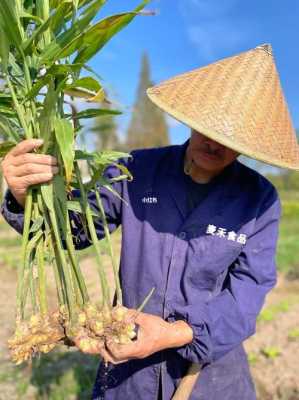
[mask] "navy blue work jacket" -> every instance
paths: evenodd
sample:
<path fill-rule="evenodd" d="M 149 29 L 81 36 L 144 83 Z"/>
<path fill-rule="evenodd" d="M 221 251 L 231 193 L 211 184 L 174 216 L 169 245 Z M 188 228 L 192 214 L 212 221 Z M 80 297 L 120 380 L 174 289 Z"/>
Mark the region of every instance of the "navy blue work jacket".
<path fill-rule="evenodd" d="M 126 162 L 134 177 L 133 182 L 117 182 L 113 185 L 125 201 L 121 201 L 110 192 L 102 188 L 101 193 L 111 232 L 122 225 L 122 243 L 120 273 L 125 305 L 130 308 L 138 307 L 152 288 L 156 288 L 155 292 L 144 311 L 160 316 L 169 321 L 183 319 L 192 327 L 194 335 L 193 342 L 181 348 L 162 351 L 142 360 L 135 360 L 105 369 L 104 364 L 100 365 L 92 399 L 119 400 L 125 399 L 144 400 L 157 400 L 160 376 L 162 380 L 163 400 L 170 400 L 191 362 L 201 363 L 202 371 L 189 400 L 254 400 L 256 396 L 242 342 L 255 332 L 256 319 L 263 305 L 266 293 L 276 284 L 275 254 L 280 214 L 280 204 L 276 190 L 271 183 L 259 174 L 236 160 L 223 171 L 204 200 L 188 215 L 184 175 L 182 163 L 187 144 L 185 144 L 156 149 L 134 151 L 132 160 Z M 18 231 L 22 232 L 23 214 L 14 203 L 12 195 L 8 192 L 1 211 L 9 223 Z M 90 245 L 77 215 L 72 213 L 77 249 Z M 96 224 L 99 239 L 104 236 L 102 224 L 98 220 Z M 119 173 L 112 167 L 107 169 L 107 176 L 112 177 Z M 96 208 L 94 194 L 88 196 L 91 204 Z"/>

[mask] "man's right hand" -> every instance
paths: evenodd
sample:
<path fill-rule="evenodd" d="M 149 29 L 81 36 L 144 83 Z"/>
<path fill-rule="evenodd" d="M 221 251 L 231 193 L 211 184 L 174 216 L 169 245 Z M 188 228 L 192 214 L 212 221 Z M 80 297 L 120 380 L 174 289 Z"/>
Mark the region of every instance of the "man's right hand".
<path fill-rule="evenodd" d="M 28 139 L 19 143 L 11 150 L 7 154 L 1 164 L 4 177 L 11 192 L 19 204 L 23 207 L 25 206 L 26 194 L 29 186 L 42 183 L 49 182 L 58 171 L 57 162 L 56 158 L 48 155 L 33 153 L 31 152 L 43 145 L 43 141 L 38 139 Z"/>

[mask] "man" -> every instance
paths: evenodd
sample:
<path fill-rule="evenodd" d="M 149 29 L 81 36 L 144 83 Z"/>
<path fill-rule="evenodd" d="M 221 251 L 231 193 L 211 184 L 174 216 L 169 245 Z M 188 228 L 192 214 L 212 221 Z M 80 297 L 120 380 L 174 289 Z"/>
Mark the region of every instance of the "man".
<path fill-rule="evenodd" d="M 153 286 L 157 289 L 145 309 L 137 318 L 138 336 L 134 343 L 126 345 L 107 344 L 100 354 L 110 363 L 108 368 L 101 362 L 92 398 L 109 400 L 132 399 L 141 400 L 171 399 L 191 364 L 196 363 L 202 368 L 189 399 L 196 400 L 252 400 L 256 398 L 242 342 L 254 333 L 256 320 L 266 295 L 276 282 L 275 253 L 280 213 L 280 204 L 275 188 L 259 174 L 236 160 L 240 152 L 276 165 L 299 169 L 299 152 L 292 126 L 283 102 L 283 95 L 277 84 L 277 76 L 270 75 L 274 65 L 269 46 L 263 46 L 249 52 L 172 79 L 150 90 L 149 95 L 156 104 L 192 128 L 190 140 L 182 145 L 156 149 L 134 151 L 132 160 L 125 162 L 135 178 L 132 182 L 116 182 L 114 186 L 126 203 L 102 188 L 101 193 L 111 232 L 122 224 L 122 248 L 120 272 L 125 306 L 135 310 Z M 29 185 L 49 181 L 57 171 L 56 160 L 49 156 L 33 154 L 32 150 L 40 145 L 35 139 L 19 143 L 3 161 L 3 169 L 9 188 L 2 210 L 9 223 L 21 233 L 23 222 L 22 210 Z M 84 248 L 89 244 L 76 213 L 71 213 L 77 248 Z M 118 172 L 113 166 L 106 171 L 108 177 L 114 177 Z M 100 220 L 97 225 L 99 239 L 104 236 Z M 94 195 L 90 194 L 89 201 L 95 207 Z"/>

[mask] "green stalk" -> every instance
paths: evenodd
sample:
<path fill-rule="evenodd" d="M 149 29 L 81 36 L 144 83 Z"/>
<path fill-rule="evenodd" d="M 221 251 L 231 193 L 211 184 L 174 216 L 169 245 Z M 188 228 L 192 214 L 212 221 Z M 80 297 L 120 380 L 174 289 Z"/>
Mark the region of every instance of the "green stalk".
<path fill-rule="evenodd" d="M 36 0 L 36 15 L 43 19 L 45 21 L 47 21 L 50 15 L 49 1 L 47 0 Z M 49 29 L 48 29 L 43 33 L 42 48 L 45 46 L 46 46 L 51 43 L 51 34 Z"/>
<path fill-rule="evenodd" d="M 65 286 L 66 300 L 70 318 L 72 320 L 74 316 L 73 313 L 75 305 L 74 298 L 74 294 L 72 288 L 72 279 L 62 245 L 59 231 L 55 213 L 51 210 L 49 210 L 49 215 L 54 238 L 59 262 L 58 266 L 61 266 L 62 270 L 63 277 L 63 281 Z"/>
<path fill-rule="evenodd" d="M 42 231 L 38 231 L 34 236 L 27 244 L 25 256 L 25 272 L 23 280 L 24 281 L 23 285 L 23 289 L 22 308 L 24 309 L 25 307 L 28 289 L 28 286 L 30 286 L 32 305 L 36 312 L 36 293 L 33 272 L 32 254 L 35 250 L 37 243 L 41 239 L 43 234 Z"/>
<path fill-rule="evenodd" d="M 148 302 L 153 294 L 155 290 L 155 288 L 152 288 L 151 290 L 142 303 L 139 307 L 138 306 L 137 312 L 141 312 L 144 308 L 145 306 Z"/>
<path fill-rule="evenodd" d="M 38 271 L 39 297 L 39 301 L 40 311 L 43 316 L 45 316 L 46 315 L 48 310 L 46 292 L 46 276 L 45 272 L 44 255 L 44 244 L 43 240 L 40 240 L 37 246 L 37 255 Z"/>
<path fill-rule="evenodd" d="M 45 235 L 46 239 L 50 234 L 52 243 L 52 249 L 49 245 L 49 249 L 48 251 L 51 256 L 53 251 L 57 261 L 58 257 L 58 256 L 54 247 L 55 245 L 55 241 L 52 233 L 50 228 L 50 224 L 48 212 L 46 207 L 44 206 L 41 194 L 39 190 L 37 196 L 38 201 L 39 209 L 41 213 L 44 217 L 45 227 Z M 54 259 L 53 268 L 57 294 L 59 306 L 66 304 L 66 300 L 65 295 L 63 291 L 63 283 L 61 275 L 59 271 L 59 267 Z M 49 251 L 52 250 L 52 252 Z"/>
<path fill-rule="evenodd" d="M 17 315 L 22 319 L 24 319 L 24 307 L 23 305 L 25 301 L 24 296 L 23 284 L 26 262 L 26 251 L 28 243 L 29 237 L 30 224 L 32 211 L 32 188 L 29 188 L 26 198 L 24 217 L 24 223 L 22 239 L 22 244 L 21 257 L 22 261 L 18 270 L 17 296 Z"/>
<path fill-rule="evenodd" d="M 86 216 L 89 231 L 96 254 L 97 263 L 97 267 L 100 279 L 103 298 L 103 303 L 110 307 L 111 307 L 110 300 L 110 292 L 105 272 L 104 272 L 101 260 L 101 252 L 98 238 L 96 232 L 92 215 L 83 183 L 81 177 L 80 170 L 77 162 L 75 162 L 75 172 L 80 188 L 80 192 L 82 201 L 81 205 Z"/>
<path fill-rule="evenodd" d="M 6 80 L 7 84 L 9 88 L 13 101 L 14 105 L 16 111 L 21 125 L 24 131 L 26 139 L 28 139 L 32 138 L 32 136 L 25 120 L 24 114 L 24 110 L 22 108 L 19 103 L 13 86 L 10 80 L 10 78 L 8 74 L 7 73 Z"/>
<path fill-rule="evenodd" d="M 75 248 L 73 243 L 72 236 L 71 228 L 69 218 L 67 218 L 67 232 L 66 241 L 68 253 L 75 273 L 80 290 L 83 302 L 83 304 L 89 302 L 89 297 L 87 289 L 81 269 L 79 264 L 75 255 Z"/>
<path fill-rule="evenodd" d="M 64 226 L 66 223 L 66 231 L 63 227 L 68 254 L 72 267 L 71 274 L 72 272 L 74 291 L 75 289 L 78 304 L 85 304 L 89 299 L 84 279 L 79 265 L 77 261 L 75 253 L 75 248 L 72 239 L 72 234 L 69 221 L 68 214 L 65 219 L 59 203 L 56 198 L 56 209 L 58 213 L 59 220 Z"/>
<path fill-rule="evenodd" d="M 34 255 L 31 254 L 28 261 L 28 269 L 29 281 L 31 298 L 31 302 L 33 313 L 36 314 L 37 312 L 36 290 L 36 284 L 34 274 L 34 262 L 33 264 Z M 26 297 L 25 295 L 25 299 L 26 301 Z M 26 306 L 26 304 L 23 305 Z"/>
<path fill-rule="evenodd" d="M 38 129 L 37 114 L 36 106 L 34 100 L 30 100 L 29 105 L 30 103 L 30 107 L 27 107 L 27 112 L 29 113 L 30 127 L 30 137 L 34 137 L 38 138 L 39 134 L 37 133 Z M 25 74 L 26 88 L 28 93 L 32 88 L 32 84 L 30 72 L 28 64 L 28 61 L 30 61 L 30 57 L 23 54 L 22 53 L 23 58 L 24 76 Z"/>
<path fill-rule="evenodd" d="M 57 222 L 58 230 L 59 231 L 61 240 L 65 240 L 66 242 L 66 233 L 65 222 L 66 224 L 65 217 L 61 209 L 58 201 L 56 197 L 54 197 L 54 206 L 56 218 Z M 71 277 L 70 284 L 71 290 L 74 295 L 75 302 L 76 304 L 81 301 L 80 300 L 80 295 L 76 277 L 73 272 L 73 268 L 71 268 L 70 273 L 70 279 Z"/>
<path fill-rule="evenodd" d="M 47 305 L 46 292 L 46 278 L 44 260 L 44 232 L 42 235 L 36 246 L 36 250 L 38 274 L 38 290 L 39 306 L 41 314 L 44 316 L 47 314 L 47 309 L 48 309 Z M 35 219 L 40 216 L 37 197 L 34 205 Z"/>
<path fill-rule="evenodd" d="M 115 258 L 112 245 L 110 232 L 109 231 L 107 220 L 101 199 L 99 194 L 100 188 L 97 191 L 97 187 L 95 187 L 94 190 L 96 198 L 97 204 L 99 208 L 103 223 L 105 236 L 108 242 L 108 246 L 111 259 L 113 268 L 114 277 L 116 288 L 117 303 L 118 305 L 122 305 L 122 292 L 120 283 L 118 267 L 117 267 Z"/>
<path fill-rule="evenodd" d="M 66 289 L 65 277 L 63 273 L 63 269 L 62 264 L 60 258 L 60 256 L 55 239 L 53 231 L 52 230 L 51 234 L 53 246 L 53 250 L 55 258 L 54 267 L 55 265 L 54 271 L 56 284 L 57 286 L 57 290 L 59 297 L 59 304 L 62 305 L 66 305 L 68 306 L 67 294 Z"/>

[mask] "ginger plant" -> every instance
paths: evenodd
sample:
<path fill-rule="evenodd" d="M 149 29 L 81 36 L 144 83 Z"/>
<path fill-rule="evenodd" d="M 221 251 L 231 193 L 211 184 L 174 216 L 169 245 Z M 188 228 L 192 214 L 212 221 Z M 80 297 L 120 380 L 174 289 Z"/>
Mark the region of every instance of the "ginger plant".
<path fill-rule="evenodd" d="M 26 197 L 22 243 L 22 261 L 18 270 L 16 325 L 15 335 L 9 342 L 13 360 L 18 363 L 29 360 L 37 353 L 48 353 L 60 342 L 76 343 L 83 352 L 94 346 L 101 346 L 108 336 L 123 344 L 135 337 L 134 324 L 125 322 L 126 310 L 122 305 L 122 294 L 107 224 L 97 182 L 101 182 L 112 190 L 112 183 L 104 178 L 104 169 L 113 162 L 121 171 L 121 179 L 130 178 L 130 172 L 117 161 L 126 154 L 112 152 L 88 153 L 75 149 L 77 135 L 81 129 L 81 120 L 104 115 L 117 115 L 120 111 L 109 108 L 93 108 L 88 104 L 95 103 L 105 104 L 106 94 L 100 81 L 87 64 L 91 58 L 103 48 L 110 39 L 141 13 L 149 0 L 144 0 L 132 11 L 115 15 L 92 22 L 107 0 L 1 0 L 0 5 L 0 105 L 0 132 L 7 140 L 0 145 L 0 157 L 5 155 L 15 144 L 24 139 L 34 138 L 43 139 L 41 153 L 54 155 L 59 160 L 60 170 L 51 183 L 38 185 L 30 188 Z M 95 251 L 101 288 L 101 304 L 91 304 L 86 285 L 77 257 L 73 241 L 69 210 L 81 213 L 86 224 L 85 229 L 90 236 Z M 110 287 L 102 262 L 94 222 L 96 218 L 101 218 L 109 245 L 116 289 L 117 305 L 112 307 Z M 45 263 L 49 259 L 53 260 L 52 265 L 56 283 L 58 310 L 48 309 L 47 270 Z M 79 166 L 80 159 L 88 160 L 91 176 L 91 181 L 84 184 Z M 84 99 L 88 108 L 77 112 L 69 106 L 69 99 Z M 90 190 L 95 191 L 99 213 L 91 209 L 87 195 Z M 72 200 L 71 193 L 74 188 L 80 188 L 80 199 Z"/>

